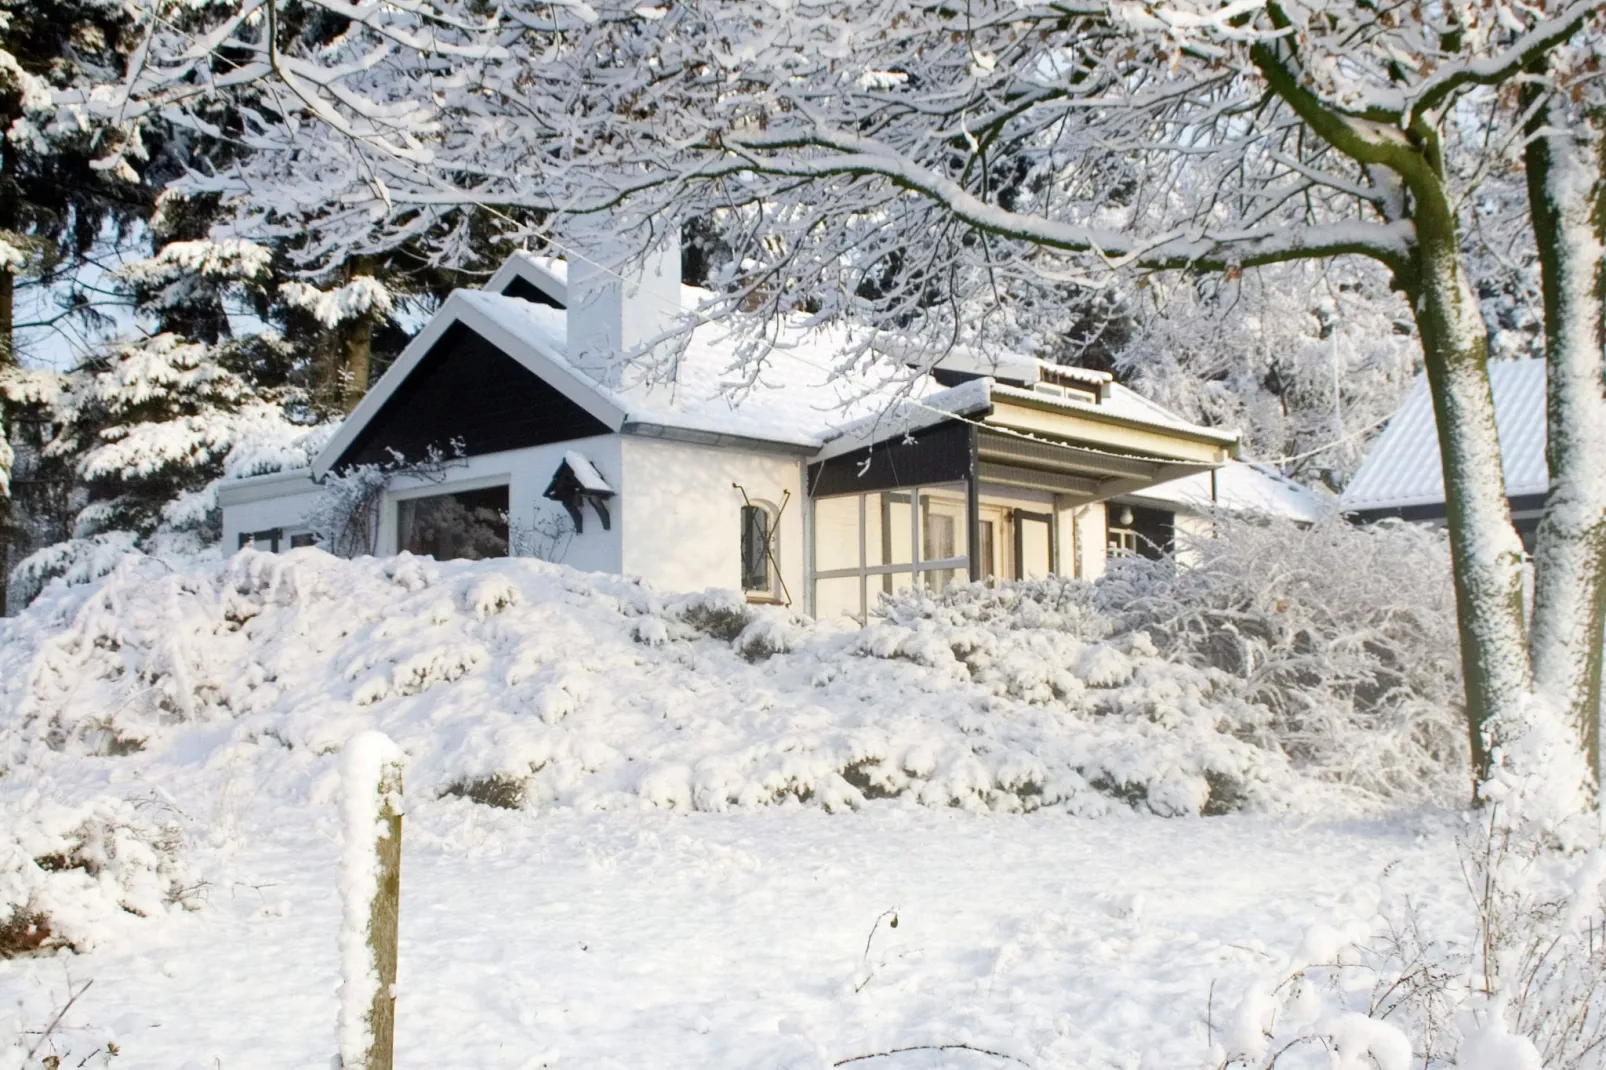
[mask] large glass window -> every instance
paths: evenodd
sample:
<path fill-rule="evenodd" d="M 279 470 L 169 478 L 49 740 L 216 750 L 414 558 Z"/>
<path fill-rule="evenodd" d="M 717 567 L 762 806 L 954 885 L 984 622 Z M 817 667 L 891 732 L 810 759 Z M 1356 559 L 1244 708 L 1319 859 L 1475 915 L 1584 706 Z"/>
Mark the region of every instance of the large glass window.
<path fill-rule="evenodd" d="M 815 614 L 823 618 L 845 613 L 862 620 L 875 609 L 880 596 L 919 584 L 937 589 L 968 575 L 966 508 L 963 487 L 933 487 L 824 498 L 814 502 L 814 548 Z"/>
<path fill-rule="evenodd" d="M 850 495 L 838 497 L 819 499 L 814 507 L 814 527 L 815 567 L 817 571 L 856 570 L 860 563 L 860 517 L 861 495 Z"/>
<path fill-rule="evenodd" d="M 508 486 L 500 486 L 403 500 L 398 503 L 398 548 L 408 552 L 441 560 L 504 557 L 508 555 Z"/>

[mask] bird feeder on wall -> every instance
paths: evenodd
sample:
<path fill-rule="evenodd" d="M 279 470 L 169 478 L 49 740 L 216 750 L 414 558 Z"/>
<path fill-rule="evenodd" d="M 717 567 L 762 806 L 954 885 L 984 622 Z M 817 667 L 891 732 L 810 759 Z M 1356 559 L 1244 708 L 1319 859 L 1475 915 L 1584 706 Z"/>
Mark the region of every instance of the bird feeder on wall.
<path fill-rule="evenodd" d="M 611 530 L 611 519 L 607 503 L 616 494 L 590 461 L 578 452 L 566 451 L 564 459 L 554 474 L 543 496 L 560 504 L 571 519 L 576 535 L 583 531 L 584 506 L 588 504 L 595 510 L 604 530 Z"/>

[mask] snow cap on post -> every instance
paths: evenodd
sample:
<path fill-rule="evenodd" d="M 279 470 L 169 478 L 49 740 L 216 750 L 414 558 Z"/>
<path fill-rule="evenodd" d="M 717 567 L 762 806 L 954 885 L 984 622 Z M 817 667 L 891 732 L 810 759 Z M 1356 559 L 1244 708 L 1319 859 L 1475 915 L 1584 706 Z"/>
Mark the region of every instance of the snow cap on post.
<path fill-rule="evenodd" d="M 342 771 L 344 840 L 340 874 L 343 919 L 340 937 L 341 979 L 338 1030 L 339 1066 L 347 1070 L 390 1070 L 393 1059 L 394 1008 L 397 959 L 401 817 L 404 810 L 402 793 L 403 751 L 385 735 L 376 731 L 363 731 L 348 741 L 342 752 Z"/>

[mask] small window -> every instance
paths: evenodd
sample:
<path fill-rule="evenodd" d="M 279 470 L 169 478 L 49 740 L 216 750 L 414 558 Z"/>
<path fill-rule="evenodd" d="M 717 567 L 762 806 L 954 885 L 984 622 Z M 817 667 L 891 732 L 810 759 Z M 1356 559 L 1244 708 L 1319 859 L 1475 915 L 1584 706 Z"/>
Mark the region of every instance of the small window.
<path fill-rule="evenodd" d="M 238 543 L 238 549 L 250 547 L 259 551 L 277 553 L 280 548 L 282 536 L 282 530 L 278 528 L 254 532 L 240 532 Z"/>
<path fill-rule="evenodd" d="M 776 598 L 777 574 L 776 528 L 772 509 L 764 504 L 748 503 L 741 508 L 741 580 L 743 590 L 751 596 L 766 598 Z"/>
<path fill-rule="evenodd" d="M 290 540 L 290 547 L 293 549 L 316 546 L 316 536 L 310 532 L 303 532 L 291 535 Z"/>

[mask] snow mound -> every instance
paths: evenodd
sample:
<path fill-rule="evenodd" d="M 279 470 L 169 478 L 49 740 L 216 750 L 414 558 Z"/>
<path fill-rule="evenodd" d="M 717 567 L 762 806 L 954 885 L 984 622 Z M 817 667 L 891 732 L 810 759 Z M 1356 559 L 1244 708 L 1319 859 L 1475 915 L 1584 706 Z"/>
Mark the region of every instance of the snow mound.
<path fill-rule="evenodd" d="M 147 917 L 184 904 L 197 891 L 179 858 L 182 835 L 175 821 L 158 821 L 151 816 L 152 806 L 136 806 L 129 801 L 102 795 L 73 806 L 30 793 L 19 800 L 9 798 L 0 815 L 0 958 L 61 948 L 87 950 L 128 917 Z"/>
<path fill-rule="evenodd" d="M 749 606 L 733 593 L 662 596 L 629 579 L 588 574 L 531 560 L 440 563 L 410 556 L 346 561 L 309 549 L 278 555 L 244 551 L 225 562 L 178 567 L 131 556 L 88 587 L 53 587 L 0 634 L 0 720 L 9 743 L 13 788 L 64 766 L 97 790 L 100 778 L 192 779 L 224 765 L 256 795 L 296 804 L 329 795 L 335 751 L 358 730 L 383 730 L 409 754 L 410 791 L 526 807 L 727 809 L 795 802 L 838 810 L 887 796 L 932 806 L 1018 811 L 1050 806 L 1091 814 L 1125 803 L 1167 816 L 1240 808 L 1330 807 L 1332 800 L 1277 751 L 1236 737 L 1235 726 L 1251 718 L 1223 672 L 1166 661 L 1143 632 L 1103 638 L 1085 585 L 1058 581 L 1018 590 L 955 589 L 953 605 L 987 606 L 986 612 L 898 613 L 861 630 Z"/>

